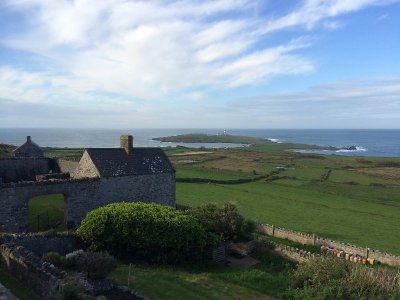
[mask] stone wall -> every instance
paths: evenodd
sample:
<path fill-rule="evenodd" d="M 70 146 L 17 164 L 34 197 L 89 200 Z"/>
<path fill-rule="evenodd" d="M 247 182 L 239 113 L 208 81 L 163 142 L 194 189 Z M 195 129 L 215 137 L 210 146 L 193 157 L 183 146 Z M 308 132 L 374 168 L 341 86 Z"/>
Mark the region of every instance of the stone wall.
<path fill-rule="evenodd" d="M 397 256 L 376 250 L 371 249 L 367 248 L 363 248 L 350 244 L 332 240 L 314 235 L 298 232 L 282 228 L 276 227 L 272 225 L 266 224 L 262 224 L 258 226 L 258 232 L 281 238 L 286 239 L 306 245 L 326 246 L 340 250 L 344 251 L 344 252 L 356 254 L 364 256 L 367 258 L 375 259 L 382 263 L 392 266 L 400 266 L 400 256 Z"/>
<path fill-rule="evenodd" d="M 0 159 L 0 182 L 9 183 L 7 182 L 26 181 L 35 180 L 35 175 L 46 174 L 50 172 L 50 170 L 53 172 L 58 172 L 58 168 L 57 164 L 54 160 L 47 158 L 7 158 L 5 159 Z"/>
<path fill-rule="evenodd" d="M 25 284 L 42 299 L 52 299 L 54 300 L 63 299 L 62 294 L 62 284 L 67 275 L 65 272 L 48 263 L 44 263 L 40 258 L 22 246 L 12 245 L 6 243 L 4 244 L 0 244 L 0 265 Z"/>
<path fill-rule="evenodd" d="M 46 236 L 30 234 L 2 234 L 0 237 L 0 244 L 7 244 L 12 245 L 21 246 L 27 249 L 40 257 L 44 254 L 50 252 L 57 252 L 63 255 L 74 251 L 79 249 L 83 249 L 83 243 L 80 238 L 76 236 L 71 234 L 67 235 L 56 235 Z"/>
<path fill-rule="evenodd" d="M 62 159 L 57 159 L 57 163 L 59 167 L 61 173 L 68 173 L 73 174 L 78 165 L 79 162 L 78 161 Z"/>
<path fill-rule="evenodd" d="M 58 180 L 35 182 L 26 182 L 2 184 L 0 188 L 0 231 L 9 232 L 26 232 L 28 225 L 28 202 L 30 198 L 40 195 L 61 193 L 65 196 L 66 202 L 66 219 L 68 228 L 76 228 L 89 211 L 113 202 L 147 202 L 158 203 L 164 205 L 175 206 L 175 174 L 154 174 L 150 175 L 146 175 L 115 177 L 97 179 L 82 179 Z"/>

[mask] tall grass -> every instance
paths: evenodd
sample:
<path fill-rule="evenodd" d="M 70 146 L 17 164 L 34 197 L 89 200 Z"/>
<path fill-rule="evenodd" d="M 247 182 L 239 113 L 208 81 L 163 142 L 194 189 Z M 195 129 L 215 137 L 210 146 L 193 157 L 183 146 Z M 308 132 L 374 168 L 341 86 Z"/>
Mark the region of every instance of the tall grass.
<path fill-rule="evenodd" d="M 293 274 L 291 288 L 285 295 L 285 299 L 379 299 L 400 299 L 400 275 L 399 271 L 383 267 L 373 269 L 362 265 L 354 264 L 348 261 L 331 258 L 317 258 L 301 264 L 300 264 Z"/>

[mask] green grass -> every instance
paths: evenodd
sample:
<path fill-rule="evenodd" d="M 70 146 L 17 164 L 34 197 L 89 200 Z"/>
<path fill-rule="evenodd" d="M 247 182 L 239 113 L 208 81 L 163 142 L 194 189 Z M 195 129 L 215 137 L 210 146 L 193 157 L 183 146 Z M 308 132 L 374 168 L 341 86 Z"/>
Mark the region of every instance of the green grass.
<path fill-rule="evenodd" d="M 353 186 L 334 186 L 316 181 L 304 186 L 292 186 L 277 182 L 267 183 L 263 181 L 236 185 L 177 183 L 177 203 L 194 206 L 212 202 L 217 203 L 233 202 L 238 205 L 240 211 L 247 217 L 251 218 L 260 223 L 267 223 L 295 230 L 318 234 L 320 236 L 327 237 L 346 242 L 351 242 L 361 246 L 367 246 L 371 248 L 383 250 L 396 254 L 400 254 L 399 244 L 400 240 L 400 217 L 400 190 L 393 189 L 386 198 L 378 188 Z M 370 199 L 375 194 L 377 198 Z M 361 189 L 370 189 L 365 191 Z"/>
<path fill-rule="evenodd" d="M 63 194 L 51 194 L 49 195 L 43 195 L 34 197 L 29 200 L 29 223 L 28 227 L 30 232 L 44 231 L 54 227 L 56 229 L 61 231 L 65 229 L 64 214 L 65 206 L 65 202 Z"/>
<path fill-rule="evenodd" d="M 202 178 L 206 179 L 225 180 L 229 180 L 246 179 L 256 177 L 257 175 L 236 171 L 231 171 L 221 170 L 215 169 L 211 170 L 199 167 L 191 166 L 180 166 L 177 170 L 176 174 L 176 178 Z"/>
<path fill-rule="evenodd" d="M 8 289 L 18 298 L 21 300 L 40 300 L 40 298 L 28 289 L 18 280 L 13 276 L 7 272 L 7 271 L 0 267 L 0 282 Z"/>
<path fill-rule="evenodd" d="M 132 265 L 131 282 L 135 289 L 142 294 L 153 300 L 184 299 L 272 299 L 271 296 L 278 297 L 285 291 L 289 283 L 289 273 L 292 266 L 289 262 L 278 256 L 259 253 L 255 256 L 261 261 L 260 265 L 248 268 L 231 267 L 212 265 L 172 267 L 174 266 L 161 266 L 138 264 Z M 109 277 L 111 280 L 119 284 L 127 285 L 129 269 L 128 264 L 121 264 Z"/>
<path fill-rule="evenodd" d="M 43 150 L 44 150 L 44 154 L 46 157 L 53 158 L 67 158 L 77 160 L 79 160 L 82 155 L 84 151 L 84 149 L 80 148 L 60 148 L 44 147 Z"/>
<path fill-rule="evenodd" d="M 400 255 L 400 230 L 400 180 L 395 178 L 400 171 L 400 159 L 396 158 L 350 157 L 336 155 L 328 156 L 283 151 L 300 145 L 271 144 L 259 144 L 245 148 L 227 150 L 223 152 L 224 159 L 189 165 L 176 165 L 178 177 L 182 174 L 195 177 L 201 172 L 201 177 L 208 178 L 215 176 L 221 179 L 228 179 L 235 173 L 252 175 L 250 170 L 257 169 L 260 174 L 268 173 L 278 166 L 284 166 L 285 170 L 279 173 L 279 177 L 288 176 L 284 179 L 279 179 L 268 183 L 264 180 L 248 183 L 232 185 L 193 183 L 177 183 L 177 203 L 192 206 L 196 206 L 211 202 L 219 204 L 230 202 L 236 203 L 244 215 L 261 223 L 267 223 L 286 228 L 315 234 L 333 239 Z M 390 166 L 390 179 L 379 175 L 380 168 Z M 325 181 L 321 183 L 321 175 L 332 169 L 331 176 Z M 372 170 L 377 169 L 376 175 L 361 174 L 365 168 Z M 238 172 L 245 169 L 249 172 Z M 228 170 L 233 173 L 223 173 Z"/>

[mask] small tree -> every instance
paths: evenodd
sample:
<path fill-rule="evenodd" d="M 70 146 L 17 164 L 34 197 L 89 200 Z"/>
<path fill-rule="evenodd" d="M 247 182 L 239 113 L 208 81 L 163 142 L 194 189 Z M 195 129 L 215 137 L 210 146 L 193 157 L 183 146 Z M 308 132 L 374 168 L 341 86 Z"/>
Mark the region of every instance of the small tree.
<path fill-rule="evenodd" d="M 249 219 L 245 219 L 238 211 L 237 206 L 231 203 L 226 203 L 222 208 L 214 204 L 208 204 L 198 207 L 194 212 L 194 213 L 200 221 L 204 228 L 208 231 L 218 235 L 226 242 L 237 240 L 243 238 L 248 238 L 255 229 L 255 223 Z"/>

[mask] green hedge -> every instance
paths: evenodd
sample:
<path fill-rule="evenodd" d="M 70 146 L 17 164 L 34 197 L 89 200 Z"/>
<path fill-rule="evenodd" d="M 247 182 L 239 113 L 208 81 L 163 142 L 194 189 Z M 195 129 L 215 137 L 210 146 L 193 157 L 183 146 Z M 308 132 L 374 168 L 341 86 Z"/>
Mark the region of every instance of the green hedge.
<path fill-rule="evenodd" d="M 115 203 L 90 211 L 76 232 L 92 250 L 106 250 L 118 256 L 133 256 L 155 262 L 172 262 L 198 260 L 202 258 L 205 247 L 209 245 L 214 245 L 219 242 L 218 238 L 206 231 L 195 217 L 170 207 L 153 204 L 139 203 Z"/>

